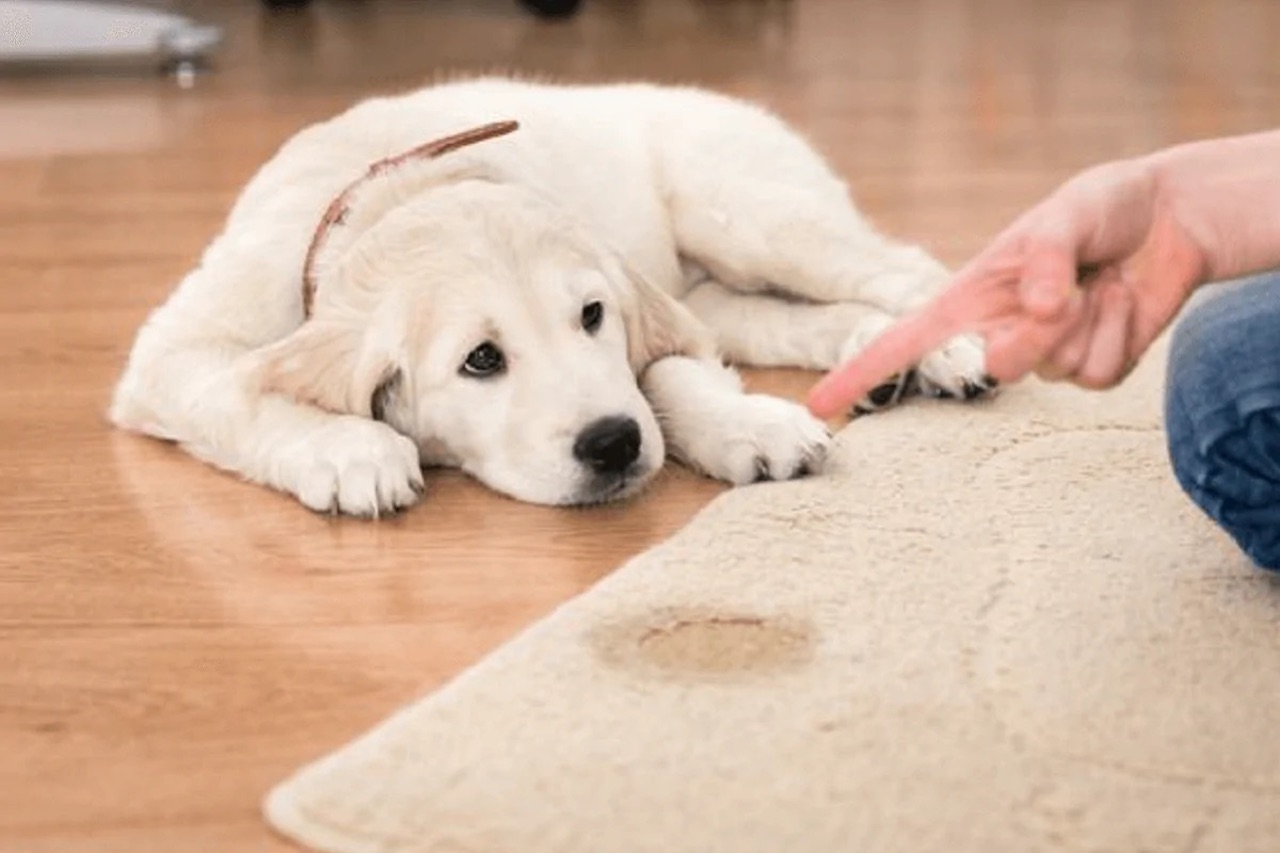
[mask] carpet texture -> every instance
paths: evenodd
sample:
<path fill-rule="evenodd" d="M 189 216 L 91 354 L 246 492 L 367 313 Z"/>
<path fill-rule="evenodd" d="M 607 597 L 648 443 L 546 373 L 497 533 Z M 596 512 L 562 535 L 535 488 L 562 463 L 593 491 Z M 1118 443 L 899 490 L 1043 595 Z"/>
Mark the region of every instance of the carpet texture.
<path fill-rule="evenodd" d="M 1182 496 L 1168 471 L 1160 424 L 1161 353 L 1155 353 L 1121 390 L 1102 395 L 1028 382 L 981 406 L 923 403 L 857 421 L 839 436 L 830 470 L 822 478 L 729 491 L 670 540 L 635 559 L 435 693 L 281 784 L 266 798 L 266 816 L 286 836 L 329 853 L 450 853 L 793 851 L 1232 851 L 1280 851 L 1280 581 L 1254 569 Z"/>

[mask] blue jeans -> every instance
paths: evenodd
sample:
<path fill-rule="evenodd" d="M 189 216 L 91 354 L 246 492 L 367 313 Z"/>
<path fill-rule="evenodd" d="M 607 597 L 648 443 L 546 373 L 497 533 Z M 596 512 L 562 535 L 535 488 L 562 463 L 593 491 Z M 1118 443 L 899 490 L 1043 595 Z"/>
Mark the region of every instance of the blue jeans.
<path fill-rule="evenodd" d="M 1280 276 L 1278 272 L 1204 288 L 1203 297 L 1184 312 L 1172 336 L 1166 386 L 1165 414 L 1169 454 L 1177 479 L 1190 498 L 1229 534 L 1259 567 L 1280 571 Z"/>

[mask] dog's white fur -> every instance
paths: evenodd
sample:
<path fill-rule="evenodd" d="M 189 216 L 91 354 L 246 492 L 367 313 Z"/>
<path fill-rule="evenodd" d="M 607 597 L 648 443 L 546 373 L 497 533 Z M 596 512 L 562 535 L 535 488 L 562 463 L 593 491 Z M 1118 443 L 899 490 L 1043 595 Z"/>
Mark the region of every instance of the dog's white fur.
<path fill-rule="evenodd" d="M 586 503 L 628 495 L 643 485 L 669 454 L 708 474 L 736 484 L 791 477 L 819 467 L 829 437 L 823 425 L 791 401 L 744 393 L 735 371 L 720 362 L 827 369 L 839 363 L 899 315 L 933 296 L 948 274 L 928 253 L 881 236 L 859 215 L 845 187 L 816 152 L 777 118 L 756 106 L 700 90 L 647 85 L 561 86 L 492 78 L 448 83 L 399 96 L 372 99 L 294 136 L 252 179 L 197 267 L 141 328 L 109 413 L 118 426 L 179 442 L 199 459 L 296 496 L 311 508 L 374 515 L 413 503 L 422 489 L 422 465 L 455 465 L 509 496 L 545 504 Z M 327 205 L 372 162 L 471 127 L 509 118 L 521 129 L 414 166 L 376 191 L 378 212 L 319 267 L 313 315 L 303 318 L 301 280 L 304 255 Z M 599 477 L 573 454 L 584 428 L 606 417 L 631 418 L 640 427 L 640 453 L 626 470 Z M 934 387 L 959 394 L 982 383 L 983 351 L 974 339 L 958 339 L 923 360 L 919 374 Z M 459 372 L 469 353 L 488 340 L 506 354 L 506 371 L 484 379 Z M 602 302 L 605 318 L 594 335 L 582 327 L 583 305 Z"/>

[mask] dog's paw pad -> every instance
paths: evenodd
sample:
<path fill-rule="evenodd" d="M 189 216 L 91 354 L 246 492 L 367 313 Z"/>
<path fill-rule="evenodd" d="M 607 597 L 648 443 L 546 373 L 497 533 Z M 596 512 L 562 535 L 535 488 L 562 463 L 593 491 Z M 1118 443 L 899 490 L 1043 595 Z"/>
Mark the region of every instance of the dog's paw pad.
<path fill-rule="evenodd" d="M 936 386 L 929 389 L 928 395 L 938 399 L 962 399 L 966 401 L 972 401 L 992 394 L 999 389 L 998 381 L 986 375 L 977 380 L 967 379 L 962 380 L 961 392 L 957 394 Z"/>
<path fill-rule="evenodd" d="M 851 408 L 854 416 L 869 415 L 896 406 L 918 389 L 916 373 L 914 369 L 896 375 L 868 393 L 866 397 Z"/>
<path fill-rule="evenodd" d="M 762 455 L 755 458 L 756 473 L 753 483 L 761 483 L 782 480 L 794 480 L 806 478 L 813 474 L 815 466 L 820 461 L 803 458 L 798 463 L 788 470 L 777 475 L 773 471 L 771 463 L 768 457 Z"/>
<path fill-rule="evenodd" d="M 999 384 L 996 380 L 985 374 L 976 381 L 967 379 L 964 381 L 963 396 L 965 400 L 972 400 L 989 395 L 999 389 Z"/>

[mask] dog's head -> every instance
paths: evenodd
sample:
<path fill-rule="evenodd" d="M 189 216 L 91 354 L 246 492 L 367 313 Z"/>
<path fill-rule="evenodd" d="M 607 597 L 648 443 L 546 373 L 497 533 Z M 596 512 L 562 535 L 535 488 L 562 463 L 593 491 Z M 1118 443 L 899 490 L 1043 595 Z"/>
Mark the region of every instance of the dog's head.
<path fill-rule="evenodd" d="M 259 374 L 265 389 L 335 412 L 378 418 L 419 443 L 425 463 L 460 467 L 492 488 L 522 500 L 552 504 L 594 503 L 633 494 L 660 468 L 666 452 L 656 416 L 639 389 L 638 376 L 653 360 L 676 353 L 706 354 L 706 333 L 684 307 L 631 271 L 624 259 L 553 203 L 524 187 L 472 170 L 445 172 L 443 159 L 413 166 L 418 174 L 395 176 L 374 170 L 364 198 L 348 198 L 330 209 L 318 240 L 308 258 L 309 318 L 289 337 L 263 351 Z M 341 225 L 341 233 L 324 234 L 328 225 Z"/>

